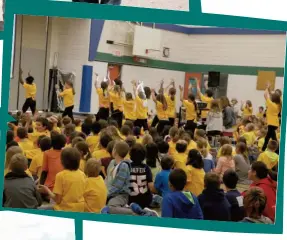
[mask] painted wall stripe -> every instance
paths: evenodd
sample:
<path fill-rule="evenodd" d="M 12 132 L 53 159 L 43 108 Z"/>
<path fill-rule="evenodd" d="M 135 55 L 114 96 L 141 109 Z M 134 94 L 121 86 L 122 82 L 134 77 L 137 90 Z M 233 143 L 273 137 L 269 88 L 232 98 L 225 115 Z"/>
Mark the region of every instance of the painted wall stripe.
<path fill-rule="evenodd" d="M 160 60 L 148 59 L 146 64 L 142 64 L 134 61 L 132 56 L 126 56 L 118 57 L 111 54 L 98 52 L 97 57 L 93 60 L 98 61 L 130 65 L 141 66 L 145 67 L 154 68 L 164 69 L 177 71 L 188 72 L 201 72 L 206 73 L 210 71 L 218 71 L 222 73 L 240 75 L 257 75 L 259 70 L 272 71 L 276 71 L 276 76 L 280 77 L 284 77 L 284 67 L 273 67 L 251 66 L 238 66 L 218 65 L 188 64 L 176 62 L 162 61 Z"/>
<path fill-rule="evenodd" d="M 85 65 L 83 66 L 82 75 L 82 84 L 81 89 L 80 104 L 79 111 L 82 112 L 90 112 L 91 104 L 91 99 L 92 85 L 93 67 L 91 66 Z"/>
<path fill-rule="evenodd" d="M 102 32 L 104 25 L 105 20 L 92 19 L 91 22 L 90 37 L 89 54 L 89 61 L 93 61 L 96 58 L 98 47 L 101 37 Z"/>

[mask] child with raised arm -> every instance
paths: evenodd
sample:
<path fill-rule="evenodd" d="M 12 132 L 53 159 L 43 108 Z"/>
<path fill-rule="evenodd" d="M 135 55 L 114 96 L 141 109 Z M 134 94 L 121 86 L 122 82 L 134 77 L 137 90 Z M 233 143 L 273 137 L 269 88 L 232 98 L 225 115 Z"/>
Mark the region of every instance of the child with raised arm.
<path fill-rule="evenodd" d="M 70 81 L 66 81 L 64 87 L 64 91 L 57 94 L 61 97 L 63 97 L 64 105 L 65 109 L 62 115 L 62 117 L 68 116 L 74 121 L 73 115 L 74 101 L 75 89 L 74 91 L 73 83 Z"/>

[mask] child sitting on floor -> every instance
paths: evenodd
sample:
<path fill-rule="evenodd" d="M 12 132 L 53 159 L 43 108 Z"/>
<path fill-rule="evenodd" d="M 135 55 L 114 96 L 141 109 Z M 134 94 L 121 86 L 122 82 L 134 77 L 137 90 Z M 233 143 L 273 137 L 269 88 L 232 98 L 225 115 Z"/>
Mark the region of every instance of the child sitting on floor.
<path fill-rule="evenodd" d="M 187 156 L 186 152 L 187 146 L 187 142 L 184 140 L 179 140 L 176 145 L 176 152 L 173 157 L 175 161 L 175 163 L 174 168 L 178 168 L 185 169 L 186 164 L 187 160 Z"/>
<path fill-rule="evenodd" d="M 111 136 L 105 133 L 106 134 L 101 135 L 100 140 L 100 147 L 102 147 L 98 150 L 95 150 L 92 155 L 92 157 L 98 159 L 96 160 L 100 160 L 102 158 L 110 157 L 109 151 L 108 153 L 106 149 L 110 141 L 111 142 L 113 140 Z"/>
<path fill-rule="evenodd" d="M 222 179 L 224 172 L 229 169 L 235 169 L 235 164 L 232 155 L 232 150 L 233 150 L 231 145 L 227 144 L 226 144 L 222 146 L 221 156 L 218 160 L 215 170 L 215 171 L 221 178 Z"/>
<path fill-rule="evenodd" d="M 276 149 L 277 151 L 279 145 L 278 145 L 277 141 L 272 140 L 268 142 L 267 148 L 264 152 L 260 154 L 257 160 L 265 163 L 268 169 L 271 169 L 277 165 L 279 160 L 279 156 L 276 152 Z"/>
<path fill-rule="evenodd" d="M 215 163 L 214 163 L 212 155 L 208 152 L 208 149 L 207 140 L 203 139 L 197 141 L 197 148 L 198 150 L 201 154 L 203 158 L 204 166 L 204 170 L 207 174 L 207 172 L 212 172 L 215 168 Z"/>

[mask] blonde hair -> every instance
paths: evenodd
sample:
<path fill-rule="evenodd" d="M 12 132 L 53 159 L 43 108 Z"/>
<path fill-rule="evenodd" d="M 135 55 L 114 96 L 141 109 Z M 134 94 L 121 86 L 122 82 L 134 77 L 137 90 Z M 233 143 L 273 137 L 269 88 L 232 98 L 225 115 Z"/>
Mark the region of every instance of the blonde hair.
<path fill-rule="evenodd" d="M 86 163 L 84 173 L 85 171 L 86 176 L 91 177 L 95 177 L 99 176 L 99 173 L 100 175 L 102 165 L 101 162 L 94 158 L 89 158 L 91 159 L 88 159 Z"/>
<path fill-rule="evenodd" d="M 255 130 L 255 125 L 253 123 L 249 123 L 246 125 L 246 129 L 250 132 Z"/>
<path fill-rule="evenodd" d="M 204 158 L 206 158 L 208 154 L 207 145 L 208 147 L 207 140 L 203 139 L 198 140 L 197 143 L 196 141 L 198 150 Z"/>
<path fill-rule="evenodd" d="M 28 161 L 26 157 L 22 154 L 21 153 L 17 153 L 12 157 L 10 162 L 9 169 L 10 170 L 13 172 L 20 173 L 25 172 L 28 167 Z"/>
<path fill-rule="evenodd" d="M 232 156 L 232 154 L 233 150 L 231 145 L 230 144 L 226 144 L 222 146 L 222 151 L 221 149 L 222 156 Z"/>
<path fill-rule="evenodd" d="M 221 112 L 220 103 L 219 101 L 215 99 L 215 100 L 212 101 L 210 107 L 210 111 L 216 113 L 217 113 Z"/>
<path fill-rule="evenodd" d="M 142 139 L 142 145 L 144 145 L 144 146 L 150 143 L 153 143 L 153 139 L 151 135 L 149 134 L 148 134 L 144 135 L 144 137 Z"/>
<path fill-rule="evenodd" d="M 23 156 L 23 150 L 18 146 L 13 146 L 9 148 L 6 153 L 5 168 L 6 169 L 8 169 L 11 161 L 12 157 L 17 154 L 22 154 Z"/>

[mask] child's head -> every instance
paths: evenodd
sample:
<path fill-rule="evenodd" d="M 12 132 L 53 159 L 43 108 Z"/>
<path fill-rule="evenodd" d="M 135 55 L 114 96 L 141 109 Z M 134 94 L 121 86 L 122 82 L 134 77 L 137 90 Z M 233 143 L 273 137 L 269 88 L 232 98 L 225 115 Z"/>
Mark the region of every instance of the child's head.
<path fill-rule="evenodd" d="M 145 147 L 141 144 L 137 143 L 131 148 L 130 153 L 130 157 L 133 162 L 137 165 L 141 164 L 144 160 L 146 156 L 146 152 Z"/>
<path fill-rule="evenodd" d="M 211 173 L 206 173 L 204 179 L 204 185 L 206 189 L 214 189 L 212 190 L 220 189 L 220 183 L 221 185 L 220 177 L 219 175 L 213 172 L 209 172 Z"/>
<path fill-rule="evenodd" d="M 267 129 L 265 128 L 261 128 L 259 132 L 259 137 L 262 137 L 260 138 L 265 137 L 266 137 L 267 133 Z"/>
<path fill-rule="evenodd" d="M 19 127 L 17 130 L 17 135 L 19 138 L 20 139 L 24 139 L 28 137 L 28 133 L 26 128 L 22 127 Z"/>
<path fill-rule="evenodd" d="M 13 156 L 17 154 L 23 154 L 23 150 L 18 146 L 14 146 L 10 147 L 7 151 L 6 154 L 5 169 L 9 168 L 10 163 Z"/>
<path fill-rule="evenodd" d="M 161 165 L 162 170 L 168 170 L 172 169 L 173 165 L 174 165 L 174 161 L 173 157 L 167 154 L 163 156 L 160 163 Z"/>
<path fill-rule="evenodd" d="M 71 171 L 75 171 L 79 169 L 80 162 L 81 158 L 81 155 L 79 151 L 75 148 L 65 148 L 61 153 L 61 162 L 65 170 L 66 169 Z"/>
<path fill-rule="evenodd" d="M 242 142 L 238 142 L 236 146 L 236 153 L 239 154 L 244 154 L 247 150 L 247 145 L 246 144 Z"/>
<path fill-rule="evenodd" d="M 201 139 L 196 142 L 197 144 L 197 148 L 203 157 L 206 158 L 208 154 L 208 149 L 207 151 L 208 144 L 207 140 L 202 138 L 203 139 Z"/>
<path fill-rule="evenodd" d="M 219 140 L 220 146 L 222 146 L 226 144 L 231 144 L 231 141 L 229 137 L 225 136 L 223 138 L 222 136 Z"/>
<path fill-rule="evenodd" d="M 74 122 L 75 126 L 77 127 L 81 126 L 82 121 L 80 120 L 82 119 L 75 119 Z"/>
<path fill-rule="evenodd" d="M 72 121 L 70 117 L 67 116 L 63 118 L 62 121 L 63 125 L 65 126 L 72 123 Z"/>
<path fill-rule="evenodd" d="M 61 150 L 65 147 L 66 143 L 66 138 L 65 136 L 61 134 L 56 134 L 58 135 L 54 134 L 56 135 L 51 136 L 51 144 L 53 149 L 56 150 Z"/>
<path fill-rule="evenodd" d="M 115 140 L 113 140 L 109 142 L 106 149 L 108 153 L 112 156 L 113 149 L 115 144 L 116 144 L 117 141 Z"/>
<path fill-rule="evenodd" d="M 182 191 L 184 188 L 186 184 L 187 180 L 187 176 L 184 170 L 180 169 L 175 169 L 173 170 L 172 170 L 169 176 L 169 181 L 170 189 L 173 191 Z"/>
<path fill-rule="evenodd" d="M 158 150 L 160 154 L 167 154 L 169 150 L 169 145 L 166 141 L 162 140 L 158 142 L 157 143 Z"/>
<path fill-rule="evenodd" d="M 171 97 L 171 101 L 172 99 L 174 102 L 176 94 L 176 89 L 173 87 L 169 89 L 169 96 Z"/>
<path fill-rule="evenodd" d="M 7 131 L 6 138 L 6 144 L 7 144 L 13 141 L 14 139 L 14 132 L 12 130 L 8 130 L 10 131 Z"/>
<path fill-rule="evenodd" d="M 77 137 L 73 138 L 73 139 L 71 143 L 71 146 L 74 147 L 76 147 L 74 146 L 80 142 L 85 142 L 85 140 L 81 137 Z"/>
<path fill-rule="evenodd" d="M 245 137 L 239 137 L 237 141 L 237 143 L 245 143 L 243 144 L 247 145 L 247 141 Z"/>
<path fill-rule="evenodd" d="M 231 103 L 233 106 L 237 104 L 238 102 L 239 101 L 235 98 L 232 98 L 231 101 Z"/>
<path fill-rule="evenodd" d="M 106 149 L 110 141 L 111 142 L 113 140 L 111 136 L 107 134 L 103 134 L 100 138 L 100 141 L 99 141 L 102 148 Z"/>
<path fill-rule="evenodd" d="M 25 80 L 27 84 L 33 84 L 34 80 L 35 79 L 31 76 L 28 76 Z"/>
<path fill-rule="evenodd" d="M 261 188 L 257 187 L 253 187 L 248 190 L 245 192 L 243 203 L 246 215 L 248 217 L 256 219 L 260 218 L 265 208 L 267 203 L 267 199 L 265 194 L 263 190 Z"/>
<path fill-rule="evenodd" d="M 262 106 L 259 107 L 259 112 L 262 113 L 264 112 L 264 107 Z"/>
<path fill-rule="evenodd" d="M 190 134 L 187 133 L 189 132 L 186 132 L 182 134 L 180 139 L 186 141 L 186 142 L 188 146 L 190 142 L 192 138 L 191 138 Z"/>
<path fill-rule="evenodd" d="M 252 107 L 252 103 L 249 99 L 248 101 L 247 99 L 246 104 L 248 107 Z"/>
<path fill-rule="evenodd" d="M 222 146 L 222 148 L 221 152 L 222 156 L 229 157 L 233 156 L 232 155 L 233 150 L 231 145 L 230 144 L 226 144 Z"/>
<path fill-rule="evenodd" d="M 182 153 L 186 152 L 187 146 L 187 142 L 184 140 L 179 140 L 176 144 L 176 150 L 178 153 Z"/>
<path fill-rule="evenodd" d="M 133 132 L 134 136 L 139 137 L 141 134 L 141 128 L 137 126 L 135 128 L 134 126 Z"/>
<path fill-rule="evenodd" d="M 142 139 L 142 143 L 144 146 L 148 144 L 153 142 L 153 139 L 151 135 L 149 134 L 145 134 Z"/>
<path fill-rule="evenodd" d="M 99 122 L 95 121 L 94 121 L 91 126 L 91 130 L 94 135 L 100 134 L 99 133 L 101 130 L 101 126 Z"/>
<path fill-rule="evenodd" d="M 158 136 L 159 138 L 159 135 L 156 128 L 155 127 L 151 127 L 149 130 L 149 133 L 152 137 L 154 141 Z"/>
<path fill-rule="evenodd" d="M 146 145 L 146 153 L 147 165 L 149 165 L 151 167 L 156 167 L 156 165 L 158 158 L 158 149 L 156 144 L 155 143 L 151 143 Z"/>
<path fill-rule="evenodd" d="M 186 165 L 190 165 L 197 169 L 202 169 L 204 167 L 204 163 L 202 157 L 202 156 L 198 150 L 194 149 L 192 149 L 191 151 L 190 149 L 188 156 Z"/>
<path fill-rule="evenodd" d="M 178 136 L 178 133 L 179 131 L 177 127 L 174 126 L 170 128 L 169 133 L 170 136 L 173 141 L 177 141 L 178 139 L 177 140 Z"/>
<path fill-rule="evenodd" d="M 81 159 L 85 159 L 85 160 L 90 158 L 91 156 L 91 155 L 88 144 L 86 142 L 82 141 L 80 142 L 78 142 L 75 146 L 75 148 L 79 151 L 81 155 Z"/>
<path fill-rule="evenodd" d="M 104 81 L 102 81 L 101 83 L 101 87 L 104 91 L 105 90 L 108 88 L 108 83 Z"/>
<path fill-rule="evenodd" d="M 125 141 L 129 146 L 131 149 L 136 143 L 136 138 L 133 136 L 131 135 L 127 137 Z"/>
<path fill-rule="evenodd" d="M 49 121 L 46 118 L 40 117 L 39 118 L 38 117 L 36 121 L 36 125 L 35 127 L 36 131 L 41 132 L 43 132 L 47 130 L 49 125 Z"/>
<path fill-rule="evenodd" d="M 223 182 L 227 189 L 236 189 L 237 184 L 239 179 L 237 174 L 233 169 L 229 169 L 225 171 L 223 175 Z"/>
<path fill-rule="evenodd" d="M 91 124 L 84 122 L 81 127 L 81 129 L 82 133 L 83 133 L 87 136 L 89 136 L 91 132 Z"/>
<path fill-rule="evenodd" d="M 210 98 L 213 97 L 213 91 L 211 89 L 207 89 L 205 92 L 206 96 Z"/>
<path fill-rule="evenodd" d="M 121 134 L 126 137 L 130 135 L 132 132 L 131 128 L 127 125 L 123 125 L 121 128 Z"/>
<path fill-rule="evenodd" d="M 51 149 L 52 145 L 51 144 L 51 138 L 44 136 L 43 137 L 39 137 L 37 143 L 38 141 L 38 146 L 39 146 L 42 152 L 44 152 L 50 149 Z"/>
<path fill-rule="evenodd" d="M 274 140 L 270 140 L 267 147 L 269 151 L 273 152 L 277 152 L 275 151 L 277 150 L 279 145 L 278 146 L 278 142 Z"/>
<path fill-rule="evenodd" d="M 188 100 L 193 101 L 191 102 L 195 101 L 195 97 L 193 93 L 190 92 L 188 95 Z"/>
<path fill-rule="evenodd" d="M 124 126 L 125 125 L 129 126 L 131 130 L 134 128 L 134 124 L 133 121 L 129 120 L 127 120 L 124 122 Z"/>
<path fill-rule="evenodd" d="M 207 138 L 205 130 L 201 129 L 197 129 L 195 132 L 195 139 L 198 140 L 202 138 L 206 139 Z"/>
<path fill-rule="evenodd" d="M 279 95 L 279 94 L 275 92 L 276 93 L 271 94 L 271 101 L 279 105 L 281 105 L 281 95 Z"/>
<path fill-rule="evenodd" d="M 65 128 L 64 132 L 66 136 L 70 136 L 74 131 L 75 133 L 75 125 L 70 123 L 71 124 L 67 124 L 65 127 Z"/>
<path fill-rule="evenodd" d="M 9 165 L 9 168 L 11 172 L 20 174 L 25 172 L 27 170 L 28 166 L 28 161 L 26 157 L 23 154 L 19 153 L 17 154 L 15 154 L 11 159 L 11 161 Z"/>
<path fill-rule="evenodd" d="M 129 151 L 129 145 L 125 142 L 124 142 L 121 141 L 116 143 L 113 149 L 113 153 L 112 154 L 115 159 L 124 159 L 127 155 Z"/>
<path fill-rule="evenodd" d="M 128 101 L 133 100 L 133 98 L 132 93 L 128 92 L 126 94 L 126 100 Z"/>
<path fill-rule="evenodd" d="M 220 104 L 219 100 L 212 100 L 210 107 L 210 109 L 211 111 L 216 113 L 221 112 L 220 105 Z"/>
<path fill-rule="evenodd" d="M 110 119 L 109 123 L 108 121 L 109 126 L 114 126 L 112 127 L 118 128 L 118 122 L 116 120 Z"/>
<path fill-rule="evenodd" d="M 94 158 L 91 158 L 87 160 L 85 167 L 85 172 L 86 176 L 91 177 L 98 177 L 100 175 L 101 169 L 101 162 Z"/>
<path fill-rule="evenodd" d="M 246 128 L 247 133 L 248 132 L 251 132 L 255 130 L 255 125 L 252 123 L 248 123 L 245 128 Z"/>
<path fill-rule="evenodd" d="M 253 181 L 255 182 L 265 178 L 267 178 L 269 171 L 265 163 L 264 163 L 260 161 L 256 161 L 251 165 L 251 169 L 248 172 L 248 179 Z"/>

